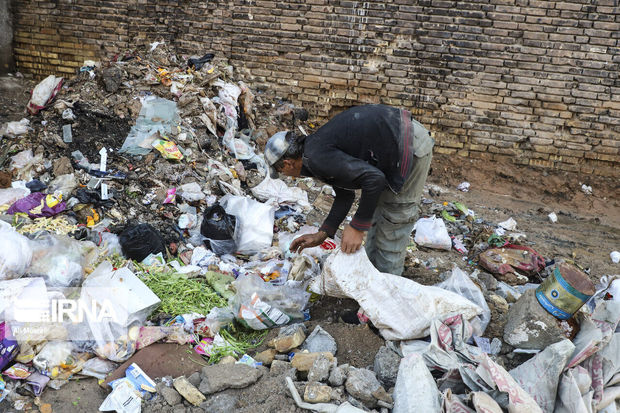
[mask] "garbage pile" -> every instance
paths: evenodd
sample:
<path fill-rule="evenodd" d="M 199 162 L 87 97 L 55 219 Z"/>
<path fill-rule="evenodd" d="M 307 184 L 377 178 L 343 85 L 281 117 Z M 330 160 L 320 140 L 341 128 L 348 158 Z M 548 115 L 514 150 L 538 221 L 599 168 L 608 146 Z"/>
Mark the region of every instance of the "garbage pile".
<path fill-rule="evenodd" d="M 288 250 L 295 237 L 316 231 L 317 220 L 329 210 L 333 190 L 307 178 L 287 182 L 270 178 L 260 149 L 272 132 L 293 128 L 312 132 L 303 110 L 285 102 L 271 103 L 236 78 L 234 68 L 211 54 L 189 57 L 177 55 L 158 41 L 103 62 L 87 61 L 71 80 L 49 76 L 34 88 L 25 119 L 1 125 L 0 188 L 0 398 L 17 410 L 31 410 L 46 388 L 58 389 L 79 377 L 94 377 L 110 391 L 100 411 L 135 412 L 191 407 L 209 411 L 235 411 L 246 400 L 234 391 L 275 382 L 291 407 L 327 412 L 384 411 L 503 412 L 615 412 L 620 394 L 620 336 L 616 331 L 620 316 L 620 280 L 603 276 L 596 286 L 579 263 L 545 258 L 531 246 L 513 218 L 497 224 L 485 221 L 461 202 L 435 202 L 443 190 L 430 184 L 408 253 L 408 266 L 441 273 L 442 281 L 432 286 L 375 270 L 363 250 L 351 255 L 338 251 L 338 238 L 300 253 Z M 373 329 L 386 341 L 369 369 L 338 362 L 336 339 L 318 325 L 308 332 L 309 311 L 321 296 L 348 298 L 359 302 L 358 321 Z M 191 374 L 150 376 L 146 366 L 133 361 L 166 342 L 187 346 L 205 367 Z M 436 252 L 425 262 L 415 257 L 420 250 Z"/>

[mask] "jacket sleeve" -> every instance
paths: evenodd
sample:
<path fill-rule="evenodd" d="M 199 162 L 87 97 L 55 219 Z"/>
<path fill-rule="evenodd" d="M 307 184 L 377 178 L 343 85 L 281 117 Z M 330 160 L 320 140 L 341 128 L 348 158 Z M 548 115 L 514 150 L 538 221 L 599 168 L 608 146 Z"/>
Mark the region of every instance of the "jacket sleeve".
<path fill-rule="evenodd" d="M 327 233 L 329 237 L 333 238 L 338 229 L 339 226 L 345 218 L 353 203 L 355 196 L 354 191 L 341 188 L 333 187 L 336 196 L 329 213 L 319 230 Z"/>
<path fill-rule="evenodd" d="M 383 172 L 362 160 L 340 152 L 336 158 L 338 162 L 326 162 L 319 164 L 314 161 L 313 170 L 317 170 L 320 176 L 332 177 L 334 189 L 338 187 L 356 189 L 361 189 L 361 196 L 358 209 L 350 224 L 354 228 L 361 231 L 367 231 L 371 225 L 373 215 L 377 205 L 380 194 L 387 187 L 387 181 Z M 349 190 L 350 194 L 346 204 L 342 195 L 343 201 L 338 201 L 338 193 L 328 217 L 325 222 L 330 225 L 336 224 L 335 232 L 353 203 L 354 195 L 353 191 Z M 346 211 L 342 212 L 338 208 L 343 208 L 347 205 Z M 329 218 L 334 216 L 333 221 Z M 324 230 L 330 234 L 325 228 Z"/>

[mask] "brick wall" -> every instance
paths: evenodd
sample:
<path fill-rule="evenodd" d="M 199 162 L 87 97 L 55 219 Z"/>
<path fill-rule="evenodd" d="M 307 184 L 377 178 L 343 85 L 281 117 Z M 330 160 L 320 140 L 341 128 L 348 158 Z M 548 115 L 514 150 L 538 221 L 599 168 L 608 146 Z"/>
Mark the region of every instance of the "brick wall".
<path fill-rule="evenodd" d="M 255 89 L 305 106 L 315 118 L 324 119 L 348 106 L 366 102 L 378 102 L 407 107 L 436 134 L 437 152 L 489 159 L 509 159 L 521 164 L 607 175 L 620 176 L 620 8 L 617 0 L 481 0 L 461 1 L 439 0 L 389 0 L 364 2 L 341 0 L 220 0 L 216 1 L 160 0 L 97 1 L 93 0 L 13 0 L 15 57 L 19 69 L 41 76 L 51 73 L 73 73 L 83 60 L 110 56 L 132 45 L 163 39 L 183 53 L 200 54 L 211 50 L 228 59 Z"/>

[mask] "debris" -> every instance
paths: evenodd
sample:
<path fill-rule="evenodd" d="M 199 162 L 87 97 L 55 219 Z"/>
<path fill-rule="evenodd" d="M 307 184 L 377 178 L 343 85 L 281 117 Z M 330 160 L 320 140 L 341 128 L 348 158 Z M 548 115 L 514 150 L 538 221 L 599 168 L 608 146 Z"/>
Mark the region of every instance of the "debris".
<path fill-rule="evenodd" d="M 319 403 L 315 404 L 308 403 L 304 403 L 301 399 L 297 390 L 291 378 L 286 376 L 286 383 L 289 390 L 297 406 L 304 409 L 320 412 L 329 413 L 361 413 L 365 411 L 365 410 L 357 408 L 353 406 L 349 403 L 345 402 L 339 405 Z"/>
<path fill-rule="evenodd" d="M 331 399 L 331 388 L 328 386 L 310 382 L 306 385 L 304 393 L 304 401 L 311 403 L 328 403 Z"/>
<path fill-rule="evenodd" d="M 548 214 L 548 217 L 551 223 L 556 223 L 558 222 L 558 218 L 555 212 L 552 212 Z"/>
<path fill-rule="evenodd" d="M 614 251 L 610 253 L 610 257 L 613 263 L 617 264 L 620 263 L 620 252 L 618 251 Z"/>
<path fill-rule="evenodd" d="M 513 280 L 520 284 L 524 284 L 528 281 L 526 277 L 519 277 L 520 274 L 533 275 L 538 273 L 545 268 L 545 261 L 536 251 L 529 247 L 517 245 L 508 244 L 501 248 L 494 248 L 483 252 L 479 257 L 480 265 L 491 273 L 501 275 L 506 281 L 510 275 L 513 274 L 518 277 Z"/>
<path fill-rule="evenodd" d="M 254 358 L 256 361 L 261 363 L 266 366 L 270 366 L 274 360 L 275 356 L 278 352 L 274 349 L 267 349 L 255 355 Z"/>
<path fill-rule="evenodd" d="M 381 400 L 391 404 L 392 401 L 391 396 L 388 395 L 377 379 L 372 371 L 366 369 L 356 368 L 352 368 L 349 372 L 345 385 L 347 392 L 352 396 L 361 401 L 367 406 L 371 408 L 376 406 L 377 400 Z"/>
<path fill-rule="evenodd" d="M 308 373 L 308 382 L 323 382 L 327 380 L 330 374 L 330 370 L 332 367 L 333 362 L 325 356 L 318 356 L 314 361 Z"/>
<path fill-rule="evenodd" d="M 237 389 L 244 388 L 256 382 L 263 374 L 262 370 L 251 367 L 244 364 L 233 364 L 223 365 L 219 364 L 204 367 L 201 372 L 201 376 L 202 380 L 199 387 L 201 393 L 208 395 L 222 391 L 230 388 Z"/>
<path fill-rule="evenodd" d="M 560 322 L 540 305 L 536 297 L 534 290 L 528 290 L 513 304 L 508 313 L 503 337 L 505 342 L 513 346 L 518 348 L 540 350 L 554 343 L 562 340 L 566 337 L 564 331 L 560 326 Z"/>
<path fill-rule="evenodd" d="M 30 101 L 28 102 L 27 109 L 30 114 L 34 115 L 47 106 L 54 98 L 61 88 L 63 81 L 63 77 L 55 77 L 54 75 L 50 75 L 39 83 L 33 90 Z"/>
<path fill-rule="evenodd" d="M 299 323 L 280 328 L 278 336 L 271 340 L 268 344 L 269 346 L 274 348 L 278 352 L 285 353 L 301 345 L 306 338 L 305 329 L 304 325 Z"/>
<path fill-rule="evenodd" d="M 584 194 L 588 195 L 592 195 L 593 191 L 592 187 L 585 184 L 582 184 L 581 186 L 581 190 Z"/>
<path fill-rule="evenodd" d="M 470 183 L 466 181 L 465 181 L 461 183 L 457 186 L 457 189 L 463 192 L 468 192 L 470 188 Z"/>
<path fill-rule="evenodd" d="M 188 381 L 186 377 L 180 376 L 173 380 L 173 385 L 180 395 L 191 404 L 195 406 L 199 406 L 202 402 L 206 400 L 205 396 L 200 392 Z"/>
<path fill-rule="evenodd" d="M 308 372 L 312 367 L 316 359 L 323 357 L 327 358 L 330 362 L 334 360 L 333 354 L 326 352 L 311 353 L 303 352 L 296 352 L 291 362 L 291 366 L 301 372 Z"/>
<path fill-rule="evenodd" d="M 374 360 L 374 371 L 377 376 L 377 379 L 387 388 L 394 387 L 401 362 L 402 357 L 386 346 L 382 346 L 377 353 Z"/>
<path fill-rule="evenodd" d="M 338 386 L 342 386 L 345 382 L 347 378 L 349 370 L 349 364 L 344 364 L 334 367 L 331 371 L 328 380 L 329 384 L 336 387 Z"/>
<path fill-rule="evenodd" d="M 175 389 L 170 387 L 164 386 L 159 392 L 167 403 L 171 406 L 174 406 L 181 402 L 183 399 L 181 395 Z"/>
<path fill-rule="evenodd" d="M 30 126 L 30 119 L 24 118 L 18 121 L 7 122 L 0 130 L 0 138 L 3 136 L 14 137 L 28 133 L 29 130 L 31 130 Z"/>
<path fill-rule="evenodd" d="M 166 252 L 163 239 L 157 230 L 147 223 L 144 223 L 128 227 L 119 235 L 119 239 L 124 255 L 129 258 L 139 261 L 144 260 L 148 255 L 162 253 Z"/>
<path fill-rule="evenodd" d="M 507 220 L 499 223 L 498 227 L 502 228 L 507 231 L 515 231 L 517 226 L 517 222 L 511 217 Z"/>
<path fill-rule="evenodd" d="M 319 325 L 317 325 L 312 332 L 306 339 L 303 343 L 302 349 L 311 352 L 329 352 L 336 356 L 337 352 L 337 345 L 335 339 L 326 331 Z"/>

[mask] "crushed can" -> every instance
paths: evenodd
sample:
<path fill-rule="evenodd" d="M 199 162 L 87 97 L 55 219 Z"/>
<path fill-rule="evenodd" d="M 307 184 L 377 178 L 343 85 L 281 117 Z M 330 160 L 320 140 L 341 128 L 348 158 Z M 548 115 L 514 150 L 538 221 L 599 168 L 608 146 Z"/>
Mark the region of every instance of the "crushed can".
<path fill-rule="evenodd" d="M 552 273 L 536 290 L 535 294 L 538 301 L 544 309 L 555 317 L 561 320 L 565 320 L 571 318 L 590 298 L 595 292 L 595 286 L 588 276 L 576 267 L 566 263 L 561 263 L 554 268 Z"/>

